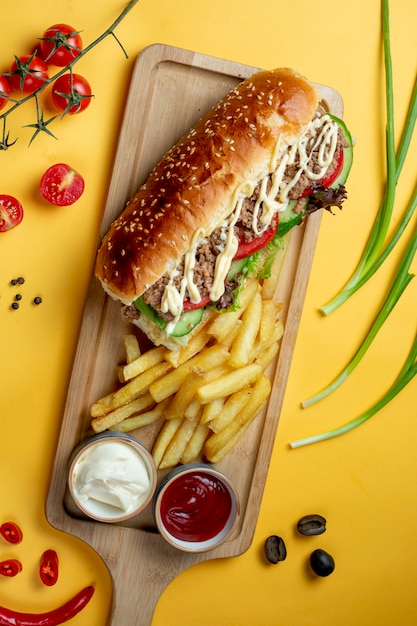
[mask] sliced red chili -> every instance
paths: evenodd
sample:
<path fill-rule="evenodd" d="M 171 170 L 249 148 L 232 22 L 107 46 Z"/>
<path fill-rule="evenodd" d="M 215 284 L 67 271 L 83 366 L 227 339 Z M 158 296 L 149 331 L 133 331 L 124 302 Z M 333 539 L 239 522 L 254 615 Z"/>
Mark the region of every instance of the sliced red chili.
<path fill-rule="evenodd" d="M 18 544 L 22 542 L 23 536 L 22 530 L 20 528 L 16 523 L 12 522 L 6 522 L 0 525 L 0 533 L 5 540 L 12 544 Z"/>
<path fill-rule="evenodd" d="M 37 614 L 20 612 L 14 611 L 5 607 L 0 606 L 0 626 L 58 626 L 71 619 L 83 609 L 88 603 L 94 593 L 94 586 L 88 586 L 83 589 L 66 603 L 51 611 Z"/>
<path fill-rule="evenodd" d="M 13 577 L 22 571 L 22 565 L 20 561 L 16 559 L 7 559 L 9 560 L 4 560 L 0 562 L 0 575 L 8 577 Z"/>
<path fill-rule="evenodd" d="M 239 243 L 237 251 L 234 257 L 234 260 L 238 260 L 246 257 L 254 253 L 264 247 L 272 240 L 276 233 L 278 228 L 279 216 L 277 212 L 274 216 L 270 227 L 263 232 L 260 236 L 248 242 L 243 241 Z"/>
<path fill-rule="evenodd" d="M 40 563 L 40 567 L 39 571 L 40 577 L 43 583 L 48 586 L 53 586 L 57 582 L 59 569 L 59 563 L 58 556 L 55 550 L 49 549 L 42 554 Z"/>

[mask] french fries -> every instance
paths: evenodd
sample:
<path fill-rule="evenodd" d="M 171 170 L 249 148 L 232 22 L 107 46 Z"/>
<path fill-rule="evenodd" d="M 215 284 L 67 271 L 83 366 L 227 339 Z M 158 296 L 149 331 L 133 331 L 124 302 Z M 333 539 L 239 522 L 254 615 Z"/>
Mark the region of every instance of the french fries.
<path fill-rule="evenodd" d="M 95 433 L 105 430 L 128 432 L 152 425 L 155 430 L 159 421 L 161 425 L 152 445 L 152 452 L 157 468 L 164 469 L 206 458 L 210 463 L 217 463 L 229 453 L 248 429 L 266 402 L 270 393 L 271 383 L 265 371 L 277 355 L 284 328 L 280 313 L 280 307 L 270 296 L 277 283 L 282 258 L 272 269 L 272 275 L 260 288 L 258 280 L 248 278 L 247 286 L 240 296 L 240 306 L 238 310 L 211 316 L 203 327 L 191 339 L 188 345 L 175 351 L 158 346 L 142 353 L 134 334 L 126 335 L 124 339 L 126 361 L 118 368 L 119 388 L 96 401 L 91 407 L 91 426 Z"/>

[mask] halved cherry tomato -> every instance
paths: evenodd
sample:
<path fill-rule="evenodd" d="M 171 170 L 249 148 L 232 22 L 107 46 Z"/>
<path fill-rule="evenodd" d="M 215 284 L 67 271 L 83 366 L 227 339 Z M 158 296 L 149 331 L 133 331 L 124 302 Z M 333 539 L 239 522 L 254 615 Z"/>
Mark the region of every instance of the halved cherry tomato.
<path fill-rule="evenodd" d="M 0 533 L 3 538 L 7 541 L 12 544 L 18 544 L 22 542 L 23 536 L 22 530 L 20 528 L 16 523 L 12 522 L 6 522 L 0 525 Z"/>
<path fill-rule="evenodd" d="M 200 301 L 196 303 L 190 302 L 192 301 L 188 299 L 183 301 L 183 310 L 184 312 L 198 309 L 203 307 L 210 303 L 210 296 L 207 294 L 206 296 L 202 297 Z"/>
<path fill-rule="evenodd" d="M 40 184 L 40 190 L 43 197 L 49 202 L 58 206 L 69 206 L 78 200 L 84 191 L 84 178 L 74 169 L 67 164 L 59 163 L 48 168 L 42 177 Z"/>
<path fill-rule="evenodd" d="M 65 113 L 74 114 L 81 112 L 88 107 L 92 97 L 92 93 L 90 85 L 84 77 L 78 74 L 71 73 L 61 75 L 54 83 L 52 93 L 52 100 L 57 109 Z"/>
<path fill-rule="evenodd" d="M 43 34 L 42 38 L 40 38 L 40 53 L 43 60 L 48 63 L 61 67 L 65 67 L 79 55 L 82 48 L 82 40 L 78 32 L 68 24 L 63 24 L 59 23 L 49 27 Z"/>
<path fill-rule="evenodd" d="M 8 96 L 10 95 L 11 89 L 10 84 L 8 80 L 5 75 L 0 75 L 0 110 L 7 104 L 8 100 Z"/>
<path fill-rule="evenodd" d="M 22 571 L 22 565 L 20 561 L 16 559 L 9 559 L 0 562 L 0 575 L 8 577 L 13 577 Z"/>
<path fill-rule="evenodd" d="M 258 237 L 248 242 L 240 242 L 238 248 L 233 260 L 238 260 L 246 257 L 267 245 L 274 237 L 278 228 L 279 216 L 277 212 L 274 217 L 270 227 L 266 230 Z"/>
<path fill-rule="evenodd" d="M 15 57 L 15 61 L 11 64 L 9 80 L 12 89 L 27 94 L 32 93 L 42 86 L 49 77 L 47 64 L 39 57 L 35 55 L 25 55 L 20 57 Z"/>
<path fill-rule="evenodd" d="M 49 549 L 42 554 L 40 564 L 39 574 L 42 581 L 46 586 L 54 586 L 58 579 L 59 567 L 59 563 L 58 556 L 55 550 Z"/>
<path fill-rule="evenodd" d="M 19 201 L 14 197 L 6 194 L 0 194 L 0 232 L 5 232 L 17 226 L 22 221 L 24 213 L 23 212 L 23 208 Z"/>
<path fill-rule="evenodd" d="M 342 148 L 339 152 L 334 170 L 328 176 L 324 176 L 323 178 L 315 182 L 325 187 L 330 187 L 337 178 L 341 172 L 343 168 L 344 160 L 344 152 Z M 306 188 L 302 194 L 302 197 L 306 197 L 312 195 L 314 192 L 314 185 L 307 189 Z"/>

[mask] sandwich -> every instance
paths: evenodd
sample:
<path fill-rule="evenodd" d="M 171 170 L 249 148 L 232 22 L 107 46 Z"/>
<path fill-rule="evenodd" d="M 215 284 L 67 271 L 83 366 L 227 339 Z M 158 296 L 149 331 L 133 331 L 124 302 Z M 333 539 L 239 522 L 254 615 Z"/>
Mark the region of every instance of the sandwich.
<path fill-rule="evenodd" d="M 297 72 L 286 68 L 259 72 L 240 83 L 206 114 L 162 158 L 103 238 L 96 257 L 95 273 L 107 294 L 122 303 L 122 314 L 126 320 L 138 326 L 154 344 L 174 349 L 184 346 L 208 318 L 239 307 L 239 296 L 248 277 L 255 277 L 260 281 L 268 276 L 275 255 L 287 233 L 315 210 L 340 208 L 347 196 L 345 184 L 352 162 L 352 138 L 344 122 L 330 114 L 317 88 Z"/>

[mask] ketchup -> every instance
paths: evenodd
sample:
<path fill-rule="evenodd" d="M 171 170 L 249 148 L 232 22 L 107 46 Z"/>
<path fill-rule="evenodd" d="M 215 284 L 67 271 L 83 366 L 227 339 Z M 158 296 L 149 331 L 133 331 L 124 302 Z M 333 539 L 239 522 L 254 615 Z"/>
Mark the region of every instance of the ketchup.
<path fill-rule="evenodd" d="M 162 496 L 160 508 L 160 515 L 167 531 L 176 538 L 183 541 L 196 542 L 206 541 L 214 537 L 222 531 L 226 524 L 232 509 L 232 501 L 229 491 L 222 481 L 215 477 L 204 473 L 197 470 L 180 476 L 169 485 Z"/>

